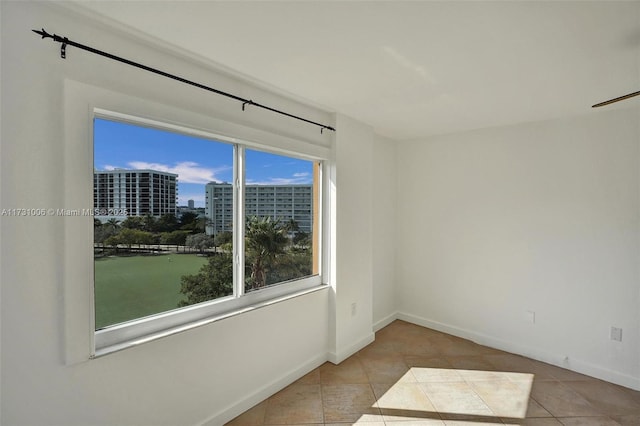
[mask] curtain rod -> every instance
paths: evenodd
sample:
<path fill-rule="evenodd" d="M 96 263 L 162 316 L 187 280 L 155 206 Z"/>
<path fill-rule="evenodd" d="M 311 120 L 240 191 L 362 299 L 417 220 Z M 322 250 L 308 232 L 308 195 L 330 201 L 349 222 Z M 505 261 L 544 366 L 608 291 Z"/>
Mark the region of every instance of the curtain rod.
<path fill-rule="evenodd" d="M 132 66 L 156 74 L 226 97 L 242 102 L 242 110 L 245 110 L 246 105 L 250 105 L 267 110 L 295 119 L 312 124 L 320 127 L 322 133 L 324 129 L 335 131 L 333 127 L 316 122 L 285 112 L 253 101 L 253 100 L 240 97 L 175 75 L 120 57 L 68 39 L 67 37 L 60 36 L 56 34 L 49 34 L 44 28 L 41 30 L 31 30 L 35 33 L 40 35 L 43 39 L 50 38 L 55 42 L 61 43 L 61 58 L 66 59 L 66 47 L 71 46 Z"/>

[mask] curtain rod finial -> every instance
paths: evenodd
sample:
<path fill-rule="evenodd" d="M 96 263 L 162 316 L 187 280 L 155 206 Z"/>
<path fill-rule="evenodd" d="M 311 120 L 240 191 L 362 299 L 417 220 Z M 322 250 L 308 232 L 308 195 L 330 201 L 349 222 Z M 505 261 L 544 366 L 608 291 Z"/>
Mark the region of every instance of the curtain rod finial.
<path fill-rule="evenodd" d="M 41 30 L 31 30 L 35 33 L 41 35 L 42 39 L 46 38 L 50 38 L 53 36 L 45 31 L 43 27 Z"/>

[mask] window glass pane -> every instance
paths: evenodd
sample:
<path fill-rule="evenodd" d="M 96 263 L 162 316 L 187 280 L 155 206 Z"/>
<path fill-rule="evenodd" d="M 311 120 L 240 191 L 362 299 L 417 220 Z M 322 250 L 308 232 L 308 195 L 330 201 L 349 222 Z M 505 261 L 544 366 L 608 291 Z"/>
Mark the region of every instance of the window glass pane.
<path fill-rule="evenodd" d="M 247 292 L 287 281 L 317 274 L 317 263 L 314 259 L 318 252 L 315 241 L 317 237 L 317 189 L 319 164 L 306 160 L 247 149 L 245 156 L 246 169 L 245 174 L 245 290 Z"/>
<path fill-rule="evenodd" d="M 231 222 L 224 222 L 232 205 L 219 204 L 215 192 L 209 191 L 210 183 L 221 186 L 225 193 L 232 190 L 233 170 L 233 145 L 172 132 L 102 119 L 94 119 L 94 255 L 95 317 L 97 329 L 233 294 L 232 238 L 228 238 L 227 231 L 231 231 Z M 223 221 L 220 232 L 215 233 L 210 220 L 221 217 Z"/>

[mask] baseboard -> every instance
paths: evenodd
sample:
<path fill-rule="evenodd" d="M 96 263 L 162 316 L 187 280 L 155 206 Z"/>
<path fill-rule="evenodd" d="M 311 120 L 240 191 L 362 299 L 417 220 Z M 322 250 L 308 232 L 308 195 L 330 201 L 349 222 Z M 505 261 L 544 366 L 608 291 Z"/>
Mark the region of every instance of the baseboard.
<path fill-rule="evenodd" d="M 382 319 L 378 321 L 373 324 L 373 331 L 376 332 L 380 330 L 388 325 L 397 319 L 398 319 L 398 312 L 396 311 Z"/>
<path fill-rule="evenodd" d="M 436 321 L 403 312 L 397 312 L 397 319 L 418 325 L 438 331 L 459 337 L 479 343 L 481 343 L 477 341 L 480 334 L 475 332 Z M 489 337 L 487 336 L 481 335 L 484 337 Z"/>
<path fill-rule="evenodd" d="M 334 364 L 338 364 L 357 352 L 365 347 L 371 343 L 375 340 L 375 336 L 373 332 L 372 332 L 367 335 L 348 347 L 335 352 L 329 352 L 328 357 L 328 361 Z"/>
<path fill-rule="evenodd" d="M 397 319 L 466 339 L 482 345 L 520 355 L 596 378 L 636 390 L 640 390 L 640 378 L 604 368 L 578 359 L 569 358 L 562 354 L 549 353 L 536 348 L 518 344 L 471 330 L 458 327 L 406 313 L 398 312 Z"/>
<path fill-rule="evenodd" d="M 327 361 L 327 354 L 323 354 L 315 357 L 288 372 L 279 378 L 264 386 L 240 401 L 210 417 L 199 424 L 199 426 L 219 426 L 228 422 L 279 391 L 320 366 Z"/>
<path fill-rule="evenodd" d="M 218 426 L 226 423 L 253 407 L 320 366 L 327 361 L 338 364 L 350 356 L 354 354 L 374 341 L 376 336 L 372 332 L 348 347 L 338 352 L 332 352 L 325 354 L 319 355 L 289 371 L 281 377 L 264 386 L 231 406 L 224 409 L 201 422 L 198 426 Z"/>

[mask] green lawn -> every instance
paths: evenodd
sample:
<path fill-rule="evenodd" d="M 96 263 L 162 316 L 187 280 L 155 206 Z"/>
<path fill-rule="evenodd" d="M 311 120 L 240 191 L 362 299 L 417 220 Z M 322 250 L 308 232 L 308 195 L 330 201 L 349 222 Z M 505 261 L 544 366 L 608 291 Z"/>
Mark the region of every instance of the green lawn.
<path fill-rule="evenodd" d="M 95 285 L 96 329 L 106 326 L 174 309 L 184 297 L 180 292 L 180 279 L 182 275 L 197 273 L 202 265 L 207 262 L 207 258 L 189 254 L 170 255 L 117 257 L 95 259 Z"/>

